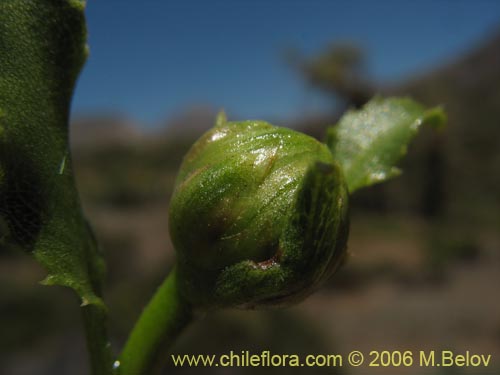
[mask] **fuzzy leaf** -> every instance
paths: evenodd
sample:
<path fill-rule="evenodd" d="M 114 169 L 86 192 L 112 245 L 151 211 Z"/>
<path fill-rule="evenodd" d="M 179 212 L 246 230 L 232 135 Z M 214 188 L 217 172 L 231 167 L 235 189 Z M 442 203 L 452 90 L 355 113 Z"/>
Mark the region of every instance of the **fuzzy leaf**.
<path fill-rule="evenodd" d="M 68 145 L 68 120 L 71 97 L 76 80 L 87 54 L 84 14 L 84 2 L 77 0 L 1 0 L 0 5 L 0 248 L 17 247 L 29 253 L 48 270 L 44 284 L 68 286 L 76 290 L 84 305 L 92 304 L 102 306 L 102 301 L 98 296 L 104 265 L 91 232 L 82 214 L 78 195 L 74 182 Z"/>
<path fill-rule="evenodd" d="M 338 163 L 342 166 L 350 193 L 367 186 L 387 180 L 400 174 L 400 170 L 396 166 L 400 158 L 406 154 L 408 144 L 417 133 L 419 128 L 426 123 L 435 127 L 440 127 L 446 122 L 446 116 L 440 108 L 435 108 L 428 110 L 416 102 L 408 98 L 390 98 L 384 99 L 376 97 L 364 106 L 361 110 L 349 111 L 341 119 L 337 125 L 328 129 L 327 138 L 327 144 Z"/>

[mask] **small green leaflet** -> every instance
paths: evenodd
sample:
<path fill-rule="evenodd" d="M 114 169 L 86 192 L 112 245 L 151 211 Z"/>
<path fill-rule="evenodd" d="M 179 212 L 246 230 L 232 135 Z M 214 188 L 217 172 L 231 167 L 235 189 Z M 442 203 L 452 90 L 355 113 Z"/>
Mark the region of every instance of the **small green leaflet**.
<path fill-rule="evenodd" d="M 387 180 L 400 174 L 400 170 L 396 166 L 401 157 L 406 154 L 408 145 L 423 124 L 427 124 L 437 128 L 443 126 L 446 121 L 446 115 L 439 106 L 428 110 L 418 103 L 408 98 L 384 98 L 376 97 L 366 104 L 362 109 L 349 111 L 342 117 L 337 125 L 328 129 L 327 138 L 327 144 L 338 163 L 342 166 L 350 193 L 367 186 Z"/>

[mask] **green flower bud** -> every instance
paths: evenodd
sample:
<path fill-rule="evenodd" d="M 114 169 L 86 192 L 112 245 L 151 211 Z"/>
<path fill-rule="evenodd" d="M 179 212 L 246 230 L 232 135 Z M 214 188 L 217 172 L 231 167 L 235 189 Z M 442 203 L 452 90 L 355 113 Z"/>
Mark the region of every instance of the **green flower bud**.
<path fill-rule="evenodd" d="M 261 121 L 229 122 L 219 118 L 217 125 L 196 142 L 185 157 L 178 176 L 170 207 L 170 233 L 177 253 L 179 282 L 182 292 L 189 301 L 199 307 L 282 305 L 297 302 L 306 297 L 334 272 L 345 256 L 348 230 L 348 194 L 342 171 L 325 145 L 306 135 L 286 128 L 276 127 Z"/>

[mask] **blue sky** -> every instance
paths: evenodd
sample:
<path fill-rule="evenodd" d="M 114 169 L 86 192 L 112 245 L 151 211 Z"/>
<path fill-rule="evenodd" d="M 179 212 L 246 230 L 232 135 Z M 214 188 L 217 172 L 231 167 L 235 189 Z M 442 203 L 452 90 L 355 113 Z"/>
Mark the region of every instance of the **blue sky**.
<path fill-rule="evenodd" d="M 73 110 L 76 115 L 86 114 L 115 113 L 130 117 L 148 127 L 158 126 L 167 118 L 183 112 L 194 105 L 208 105 L 216 108 L 225 108 L 231 118 L 288 119 L 326 109 L 329 103 L 322 94 L 310 91 L 300 78 L 284 61 L 283 54 L 287 47 L 295 47 L 310 56 L 334 41 L 351 41 L 365 48 L 370 76 L 380 82 L 397 80 L 424 71 L 449 60 L 472 47 L 494 30 L 500 31 L 500 1 L 319 1 L 269 0 L 237 1 L 88 0 L 86 10 L 91 54 L 79 79 L 73 103 Z"/>

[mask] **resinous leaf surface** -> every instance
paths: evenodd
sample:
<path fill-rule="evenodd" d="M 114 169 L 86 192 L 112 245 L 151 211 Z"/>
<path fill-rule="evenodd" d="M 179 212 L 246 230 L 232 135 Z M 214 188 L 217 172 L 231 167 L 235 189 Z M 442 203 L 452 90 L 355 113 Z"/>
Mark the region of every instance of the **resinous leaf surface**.
<path fill-rule="evenodd" d="M 395 166 L 400 158 L 406 154 L 408 144 L 417 133 L 419 128 L 426 123 L 437 127 L 443 125 L 445 121 L 445 114 L 440 108 L 436 108 L 428 110 L 416 102 L 408 98 L 392 98 L 384 99 L 375 97 L 360 110 L 347 112 L 335 127 L 329 129 L 327 142 L 336 160 L 343 168 L 349 190 L 351 193 L 360 188 L 384 181 L 400 174 L 400 170 Z"/>

